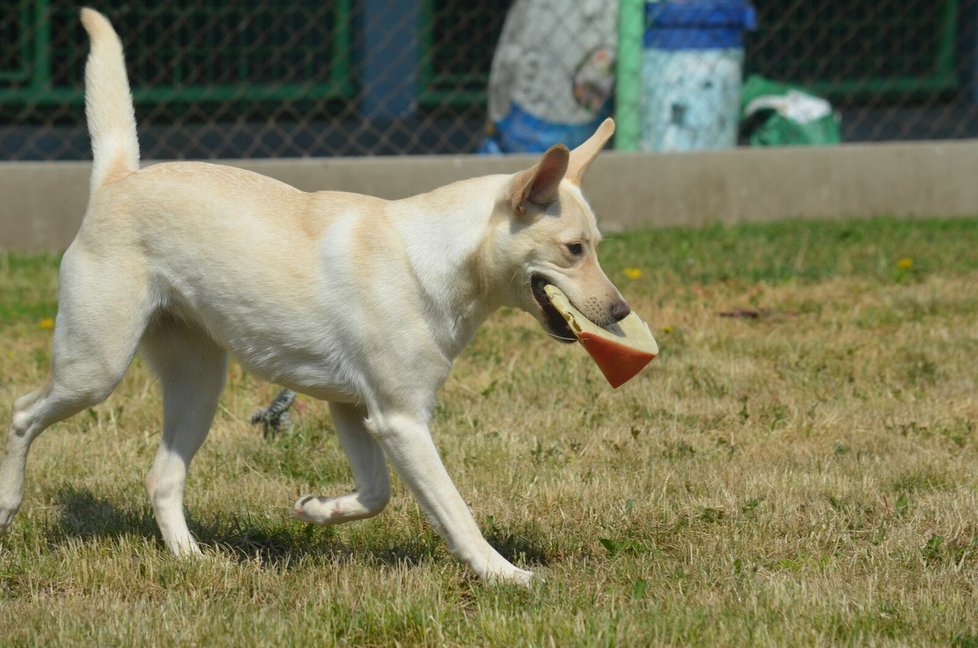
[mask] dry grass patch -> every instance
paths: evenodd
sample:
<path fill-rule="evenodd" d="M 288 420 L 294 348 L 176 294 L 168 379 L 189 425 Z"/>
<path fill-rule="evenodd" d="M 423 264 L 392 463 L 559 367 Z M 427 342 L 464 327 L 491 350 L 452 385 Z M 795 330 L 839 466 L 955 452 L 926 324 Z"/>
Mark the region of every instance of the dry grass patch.
<path fill-rule="evenodd" d="M 460 360 L 441 395 L 433 430 L 446 464 L 491 542 L 509 557 L 547 577 L 530 591 L 483 586 L 452 560 L 399 483 L 389 509 L 378 518 L 329 530 L 291 522 L 286 513 L 298 492 L 344 492 L 352 481 L 324 406 L 303 398 L 294 433 L 265 441 L 246 417 L 275 391 L 232 366 L 217 422 L 190 475 L 187 497 L 192 529 L 209 548 L 200 562 L 173 559 L 162 548 L 141 484 L 158 442 L 160 394 L 139 361 L 109 401 L 49 430 L 34 446 L 23 509 L 0 546 L 0 636 L 4 645 L 286 645 L 765 645 L 860 644 L 978 646 L 978 515 L 978 394 L 974 360 L 978 347 L 978 223 L 971 221 L 879 221 L 654 231 L 610 238 L 603 250 L 606 265 L 632 303 L 653 325 L 663 353 L 639 378 L 613 393 L 580 348 L 552 344 L 526 315 L 505 311 L 492 318 Z M 50 333 L 38 325 L 53 313 L 55 260 L 7 258 L 1 266 L 0 424 L 7 426 L 12 399 L 44 380 Z"/>

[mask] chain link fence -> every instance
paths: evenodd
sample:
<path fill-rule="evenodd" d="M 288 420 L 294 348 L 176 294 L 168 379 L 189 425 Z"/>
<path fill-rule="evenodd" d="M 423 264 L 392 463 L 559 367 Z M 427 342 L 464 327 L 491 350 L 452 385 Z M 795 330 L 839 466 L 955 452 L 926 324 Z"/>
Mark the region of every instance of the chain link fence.
<path fill-rule="evenodd" d="M 649 90 L 690 81 L 688 75 L 670 80 L 614 59 L 629 45 L 641 47 L 646 28 L 655 21 L 655 4 L 611 0 L 483 0 L 474 3 L 457 0 L 180 0 L 161 2 L 92 2 L 112 20 L 124 41 L 145 159 L 225 158 L 469 153 L 485 148 L 489 103 L 508 107 L 507 91 L 535 94 L 537 118 L 546 121 L 561 93 L 574 97 L 576 112 L 608 112 L 628 121 L 628 110 L 648 116 L 642 102 Z M 756 76 L 793 85 L 829 102 L 842 142 L 973 137 L 978 133 L 978 0 L 750 0 L 756 19 L 741 24 L 737 79 Z M 83 69 L 88 44 L 77 18 L 77 4 L 58 0 L 7 0 L 0 3 L 0 154 L 7 160 L 88 159 L 90 152 L 84 124 Z M 673 125 L 692 118 L 693 108 L 673 101 L 660 119 Z M 741 114 L 721 116 L 738 122 L 740 144 L 748 143 Z M 599 27 L 612 32 L 597 49 L 594 34 Z M 634 142 L 617 141 L 620 148 L 642 147 L 644 140 L 637 135 Z M 504 25 L 512 43 L 499 47 Z M 746 4 L 748 0 L 718 0 L 712 4 Z M 495 56 L 493 96 L 488 97 Z M 715 79 L 706 77 L 700 86 L 713 86 Z"/>

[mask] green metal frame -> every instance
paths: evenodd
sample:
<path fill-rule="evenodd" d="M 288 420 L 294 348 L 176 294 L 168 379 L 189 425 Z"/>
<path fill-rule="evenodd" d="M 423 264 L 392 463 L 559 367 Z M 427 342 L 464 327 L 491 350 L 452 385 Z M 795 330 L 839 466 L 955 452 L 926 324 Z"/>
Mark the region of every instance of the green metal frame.
<path fill-rule="evenodd" d="M 940 17 L 937 23 L 937 50 L 920 54 L 921 58 L 932 55 L 929 73 L 913 76 L 886 76 L 882 75 L 861 77 L 849 75 L 849 78 L 831 80 L 805 79 L 802 84 L 807 90 L 835 99 L 856 99 L 872 96 L 884 96 L 896 100 L 926 93 L 937 93 L 951 91 L 959 87 L 955 70 L 954 49 L 958 26 L 959 0 L 939 0 L 941 4 Z M 802 82 L 798 79 L 778 79 L 784 81 Z"/>
<path fill-rule="evenodd" d="M 132 89 L 135 102 L 178 103 L 278 100 L 294 99 L 350 98 L 354 93 L 350 65 L 352 14 L 352 0 L 336 0 L 336 27 L 332 45 L 329 78 L 327 83 L 308 85 L 302 84 L 196 85 L 139 87 L 138 80 Z M 51 80 L 51 67 L 50 0 L 20 0 L 19 19 L 25 27 L 20 45 L 22 49 L 20 69 L 12 71 L 0 71 L 0 82 L 25 82 L 22 87 L 0 89 L 0 104 L 75 105 L 84 103 L 83 90 L 73 87 L 53 86 Z"/>
<path fill-rule="evenodd" d="M 465 106 L 485 103 L 487 99 L 488 69 L 483 73 L 455 74 L 439 74 L 434 71 L 431 54 L 434 48 L 435 0 L 421 0 L 419 29 L 420 47 L 417 100 L 421 106 L 444 105 Z M 459 85 L 477 86 L 470 89 L 459 89 Z M 447 86 L 452 89 L 441 89 Z"/>
<path fill-rule="evenodd" d="M 19 67 L 12 69 L 0 69 L 0 81 L 7 81 L 22 82 L 31 78 L 31 68 L 30 64 L 31 56 L 31 41 L 28 37 L 28 29 L 22 30 L 20 39 L 17 45 L 20 51 L 19 57 L 20 61 Z M 26 27 L 33 24 L 29 3 L 21 2 L 19 6 L 18 19 L 19 24 Z"/>
<path fill-rule="evenodd" d="M 877 95 L 903 96 L 924 93 L 946 92 L 954 89 L 959 85 L 955 70 L 954 49 L 958 23 L 959 0 L 944 0 L 940 23 L 940 34 L 937 50 L 935 54 L 933 72 L 925 76 L 901 77 L 854 78 L 841 81 L 813 81 L 804 85 L 815 93 L 837 98 L 857 98 L 862 96 Z"/>
<path fill-rule="evenodd" d="M 295 84 L 280 85 L 266 84 L 204 85 L 140 87 L 137 80 L 133 94 L 137 102 L 174 103 L 279 100 L 302 98 L 351 98 L 354 90 L 350 62 L 353 0 L 336 0 L 336 34 L 332 42 L 329 82 L 311 85 Z M 76 87 L 52 86 L 51 65 L 50 0 L 19 0 L 17 18 L 22 26 L 17 66 L 0 70 L 0 83 L 18 87 L 0 87 L 0 104 L 75 105 L 83 103 L 83 92 Z M 944 0 L 941 21 L 941 36 L 932 74 L 921 77 L 876 78 L 806 83 L 812 91 L 834 97 L 851 97 L 869 94 L 907 95 L 917 92 L 940 92 L 955 89 L 957 82 L 954 67 L 954 36 L 956 32 L 959 0 Z M 431 55 L 434 45 L 434 22 L 435 0 L 421 0 L 419 33 L 421 50 L 418 72 L 419 83 L 418 102 L 422 105 L 471 105 L 485 102 L 489 71 L 464 74 L 440 74 L 435 71 Z M 623 22 L 621 38 L 624 49 L 639 33 Z M 620 75 L 618 93 L 628 95 L 629 80 Z M 627 132 L 616 141 L 625 149 L 635 134 Z M 622 4 L 639 6 L 635 0 L 623 0 Z M 628 12 L 634 21 L 639 11 Z M 626 120 L 626 131 L 635 130 L 627 127 L 634 119 Z"/>

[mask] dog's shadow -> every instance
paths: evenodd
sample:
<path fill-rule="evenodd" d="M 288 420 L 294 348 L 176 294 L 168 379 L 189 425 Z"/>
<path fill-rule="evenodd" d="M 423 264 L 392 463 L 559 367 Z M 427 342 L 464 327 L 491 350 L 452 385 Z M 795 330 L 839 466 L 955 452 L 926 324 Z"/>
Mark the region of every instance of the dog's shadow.
<path fill-rule="evenodd" d="M 341 540 L 334 529 L 298 523 L 271 523 L 236 514 L 202 522 L 190 522 L 191 531 L 202 545 L 221 548 L 239 562 L 260 563 L 263 567 L 286 569 L 307 557 L 330 560 L 376 562 L 386 565 L 417 565 L 439 559 L 441 540 L 430 531 L 419 536 L 389 535 L 380 540 L 372 539 L 365 544 L 349 544 Z M 164 550 L 151 509 L 147 506 L 136 509 L 122 509 L 109 499 L 97 496 L 87 489 L 64 486 L 55 495 L 59 513 L 47 535 L 50 544 L 59 545 L 71 540 L 87 540 L 104 539 L 119 541 L 134 535 L 153 540 Z M 546 566 L 550 562 L 543 546 L 536 538 L 515 534 L 491 524 L 485 538 L 508 560 L 534 566 Z"/>

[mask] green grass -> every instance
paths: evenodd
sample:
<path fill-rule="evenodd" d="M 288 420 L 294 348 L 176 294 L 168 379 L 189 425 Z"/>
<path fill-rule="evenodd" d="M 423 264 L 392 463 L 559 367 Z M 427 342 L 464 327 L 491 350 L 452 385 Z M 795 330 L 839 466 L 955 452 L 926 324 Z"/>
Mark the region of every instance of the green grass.
<path fill-rule="evenodd" d="M 346 492 L 352 481 L 324 405 L 303 398 L 295 433 L 267 441 L 247 423 L 248 414 L 276 392 L 233 366 L 214 429 L 191 471 L 187 494 L 192 529 L 207 548 L 203 561 L 172 559 L 162 546 L 141 484 L 158 442 L 160 394 L 139 360 L 109 401 L 53 428 L 34 444 L 23 508 L 0 546 L 0 644 L 5 645 L 534 645 L 978 645 L 978 372 L 978 219 L 911 221 L 881 218 L 865 221 L 805 222 L 646 231 L 608 237 L 601 250 L 604 266 L 661 342 L 662 355 L 630 384 L 612 392 L 580 347 L 552 344 L 527 315 L 506 311 L 494 315 L 459 360 L 440 397 L 432 429 L 446 464 L 488 538 L 504 555 L 547 578 L 529 591 L 482 585 L 451 558 L 399 481 L 388 510 L 375 519 L 329 529 L 307 527 L 286 517 L 296 494 Z M 46 377 L 50 331 L 40 326 L 56 309 L 56 257 L 0 257 L 0 425 L 8 425 L 12 399 L 41 383 Z"/>
<path fill-rule="evenodd" d="M 56 268 L 60 258 L 49 255 L 29 256 L 0 253 L 0 325 L 11 324 L 19 320 L 41 319 L 54 316 L 57 308 L 57 277 Z"/>

